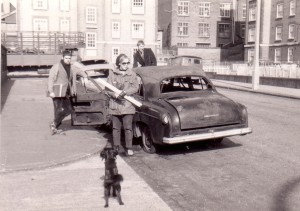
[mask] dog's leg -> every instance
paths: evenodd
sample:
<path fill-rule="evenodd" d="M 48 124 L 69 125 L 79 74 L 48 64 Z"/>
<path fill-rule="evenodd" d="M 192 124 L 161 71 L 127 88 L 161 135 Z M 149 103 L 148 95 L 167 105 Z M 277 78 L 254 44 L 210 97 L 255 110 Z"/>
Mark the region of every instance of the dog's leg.
<path fill-rule="evenodd" d="M 104 195 L 105 197 L 105 203 L 104 207 L 106 208 L 109 207 L 109 202 L 108 204 L 110 192 L 110 187 L 108 186 L 109 187 L 105 187 Z"/>
<path fill-rule="evenodd" d="M 118 201 L 120 205 L 124 205 L 124 204 L 121 197 L 121 187 L 122 186 L 118 185 L 117 186 L 115 189 Z"/>

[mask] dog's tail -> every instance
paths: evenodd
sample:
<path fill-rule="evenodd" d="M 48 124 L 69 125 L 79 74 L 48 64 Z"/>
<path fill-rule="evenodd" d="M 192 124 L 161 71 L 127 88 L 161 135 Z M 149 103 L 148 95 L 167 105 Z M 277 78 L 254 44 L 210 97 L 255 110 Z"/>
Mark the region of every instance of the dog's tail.
<path fill-rule="evenodd" d="M 123 180 L 123 176 L 121 174 L 118 174 L 114 175 L 114 176 L 113 180 L 117 182 L 122 182 Z"/>

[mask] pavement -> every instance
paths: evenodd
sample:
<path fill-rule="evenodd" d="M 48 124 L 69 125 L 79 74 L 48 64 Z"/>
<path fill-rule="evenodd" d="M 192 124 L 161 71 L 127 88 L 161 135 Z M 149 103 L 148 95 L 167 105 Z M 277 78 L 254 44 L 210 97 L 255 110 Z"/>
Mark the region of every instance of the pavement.
<path fill-rule="evenodd" d="M 0 204 L 1 210 L 100 210 L 104 206 L 102 178 L 104 173 L 104 163 L 99 157 L 99 153 L 111 137 L 109 133 L 98 128 L 86 126 L 71 126 L 70 116 L 63 121 L 62 127 L 65 131 L 65 135 L 51 135 L 49 125 L 53 118 L 53 107 L 51 99 L 46 97 L 46 87 L 47 77 L 34 73 L 22 74 L 16 73 L 10 75 L 11 79 L 1 85 L 1 122 L 0 175 L 1 195 Z M 122 185 L 122 196 L 125 204 L 121 208 L 116 199 L 111 199 L 110 210 L 172 210 L 151 188 L 125 161 L 122 157 L 118 155 L 118 164 L 119 172 L 124 176 L 125 180 Z M 260 85 L 257 90 L 253 90 L 251 84 L 217 80 L 211 80 L 219 88 L 233 89 L 296 99 L 300 99 L 300 89 L 294 89 Z"/>

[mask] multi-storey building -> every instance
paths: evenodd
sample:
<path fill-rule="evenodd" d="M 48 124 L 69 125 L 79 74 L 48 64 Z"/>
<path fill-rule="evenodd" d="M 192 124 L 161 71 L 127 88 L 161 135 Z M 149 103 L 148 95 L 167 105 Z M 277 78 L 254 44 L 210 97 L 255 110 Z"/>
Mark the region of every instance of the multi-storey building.
<path fill-rule="evenodd" d="M 220 59 L 220 53 L 224 47 L 234 44 L 238 42 L 241 43 L 243 39 L 245 30 L 246 6 L 246 0 L 208 0 L 204 1 L 192 0 L 186 1 L 188 0 L 165 0 L 158 3 L 158 27 L 164 31 L 163 40 L 163 47 L 168 48 L 177 47 L 179 50 L 188 49 L 184 52 L 207 59 Z"/>
<path fill-rule="evenodd" d="M 261 0 L 260 19 L 260 35 L 259 39 L 260 45 L 260 61 L 264 62 L 285 63 L 300 63 L 300 0 Z M 246 37 L 245 54 L 245 58 L 247 62 L 252 62 L 254 58 L 254 51 L 257 10 L 257 0 L 247 0 L 247 10 L 248 12 L 246 24 L 246 33 L 249 35 Z"/>
<path fill-rule="evenodd" d="M 38 39 L 41 39 L 41 35 L 47 35 L 52 37 L 48 39 L 52 46 L 54 41 L 60 42 L 71 34 L 82 33 L 84 36 L 84 48 L 80 48 L 80 56 L 84 59 L 88 59 L 101 58 L 113 62 L 120 53 L 124 53 L 132 57 L 137 47 L 136 45 L 138 40 L 144 40 L 146 47 L 150 47 L 155 51 L 156 47 L 157 21 L 157 0 L 84 0 L 16 0 L 17 28 L 17 32 L 32 32 L 35 37 L 38 32 Z M 42 51 L 47 53 L 50 47 L 46 48 Z M 13 0 L 4 0 L 8 2 Z M 59 32 L 59 38 L 56 32 Z"/>

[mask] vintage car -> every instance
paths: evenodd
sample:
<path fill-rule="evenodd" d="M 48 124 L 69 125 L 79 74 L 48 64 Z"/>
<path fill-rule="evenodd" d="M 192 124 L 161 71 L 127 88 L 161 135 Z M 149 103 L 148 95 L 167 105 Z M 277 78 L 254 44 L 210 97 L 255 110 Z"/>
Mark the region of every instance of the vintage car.
<path fill-rule="evenodd" d="M 152 67 L 142 67 L 133 69 L 138 74 L 139 82 L 139 91 L 133 97 L 142 103 L 142 107 L 137 107 L 133 122 L 134 136 L 140 138 L 142 148 L 149 153 L 155 153 L 157 149 L 160 145 L 169 145 L 190 142 L 205 140 L 211 140 L 221 142 L 223 138 L 236 135 L 244 135 L 252 132 L 252 129 L 248 127 L 248 116 L 246 107 L 226 97 L 218 92 L 211 81 L 206 77 L 204 72 L 196 66 L 160 66 Z M 107 112 L 101 111 L 101 117 Z"/>

